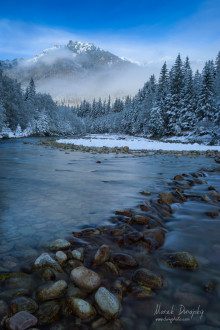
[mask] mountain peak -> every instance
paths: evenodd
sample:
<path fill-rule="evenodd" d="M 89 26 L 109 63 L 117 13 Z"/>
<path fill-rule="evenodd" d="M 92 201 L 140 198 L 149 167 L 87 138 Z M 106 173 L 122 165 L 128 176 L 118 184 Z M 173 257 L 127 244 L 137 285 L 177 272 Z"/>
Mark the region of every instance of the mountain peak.
<path fill-rule="evenodd" d="M 75 53 L 80 54 L 84 52 L 93 51 L 101 50 L 100 48 L 96 46 L 92 43 L 87 43 L 79 41 L 73 41 L 71 39 L 67 45 L 68 48 Z"/>

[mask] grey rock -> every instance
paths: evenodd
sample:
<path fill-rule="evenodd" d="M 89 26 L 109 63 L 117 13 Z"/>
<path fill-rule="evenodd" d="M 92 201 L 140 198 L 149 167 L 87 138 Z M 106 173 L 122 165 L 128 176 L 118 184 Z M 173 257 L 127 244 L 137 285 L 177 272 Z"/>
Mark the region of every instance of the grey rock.
<path fill-rule="evenodd" d="M 57 251 L 55 257 L 55 258 L 58 262 L 61 266 L 67 259 L 67 255 L 62 251 Z"/>
<path fill-rule="evenodd" d="M 84 248 L 79 248 L 77 249 L 76 249 L 72 251 L 72 255 L 73 259 L 80 261 L 83 261 L 84 257 Z"/>
<path fill-rule="evenodd" d="M 35 260 L 33 268 L 36 270 L 39 270 L 43 269 L 48 268 L 48 267 L 53 269 L 57 271 L 62 273 L 63 272 L 62 269 L 58 263 L 47 253 L 43 253 Z"/>
<path fill-rule="evenodd" d="M 70 242 L 66 241 L 68 240 L 62 239 L 58 239 L 56 240 L 49 245 L 48 247 L 50 250 L 54 250 L 58 251 L 60 250 L 64 250 L 68 249 L 71 245 Z"/>
<path fill-rule="evenodd" d="M 29 313 L 25 311 L 22 311 L 17 313 L 8 319 L 6 321 L 6 327 L 11 330 L 25 330 L 36 325 L 37 325 L 38 321 L 36 317 Z"/>
<path fill-rule="evenodd" d="M 73 315 L 74 315 L 85 321 L 89 321 L 93 319 L 96 315 L 96 311 L 94 307 L 88 302 L 80 298 L 68 297 L 66 300 L 66 302 L 71 310 L 72 310 Z"/>
<path fill-rule="evenodd" d="M 71 271 L 71 275 L 70 276 L 71 280 L 73 281 L 75 285 L 88 291 L 89 292 L 96 290 L 100 285 L 101 283 L 101 279 L 99 275 L 95 272 L 83 266 L 79 266 Z"/>
<path fill-rule="evenodd" d="M 99 310 L 107 319 L 116 318 L 120 310 L 120 303 L 117 297 L 109 291 L 104 287 L 100 287 L 95 294 L 95 301 Z"/>

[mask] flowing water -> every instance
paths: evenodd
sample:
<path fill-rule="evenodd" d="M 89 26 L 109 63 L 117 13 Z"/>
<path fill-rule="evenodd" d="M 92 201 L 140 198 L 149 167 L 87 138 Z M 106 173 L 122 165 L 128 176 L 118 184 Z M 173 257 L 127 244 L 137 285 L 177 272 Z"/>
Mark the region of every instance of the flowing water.
<path fill-rule="evenodd" d="M 36 145 L 37 139 L 0 140 L 0 272 L 29 271 L 30 265 L 43 250 L 43 246 L 58 238 L 63 238 L 85 226 L 92 226 L 108 224 L 116 209 L 132 208 L 146 200 L 139 192 L 148 188 L 152 193 L 151 198 L 156 197 L 159 192 L 169 189 L 168 185 L 172 178 L 177 174 L 194 172 L 202 168 L 210 168 L 216 165 L 213 159 L 202 156 L 194 158 L 165 155 L 153 155 L 146 157 L 139 157 L 110 154 L 94 154 L 79 152 L 67 152 Z M 220 244 L 219 240 L 220 226 L 219 216 L 214 219 L 204 216 L 207 206 L 200 202 L 190 200 L 183 204 L 174 214 L 171 220 L 166 225 L 169 230 L 162 250 L 167 251 L 187 251 L 191 253 L 198 259 L 200 270 L 192 273 L 168 269 L 160 265 L 160 270 L 168 280 L 160 295 L 153 299 L 135 302 L 135 306 L 129 299 L 125 303 L 122 314 L 122 318 L 128 330 L 133 328 L 140 329 L 168 329 L 195 328 L 195 324 L 207 324 L 216 328 L 220 328 L 219 312 Z M 175 325 L 169 322 L 155 321 L 156 317 L 154 313 L 157 305 L 169 311 L 173 308 L 176 316 L 181 311 L 183 316 L 191 310 L 200 308 L 200 302 L 193 296 L 191 307 L 184 310 L 186 295 L 189 291 L 200 295 L 203 299 L 203 317 L 192 318 L 188 322 L 181 321 Z M 220 192 L 220 177 L 219 172 L 207 172 L 207 185 L 199 185 L 191 188 L 191 193 L 200 194 L 207 193 L 207 186 L 212 185 Z M 211 281 L 217 285 L 213 291 L 204 293 L 203 286 Z M 212 205 L 210 210 L 218 208 Z"/>

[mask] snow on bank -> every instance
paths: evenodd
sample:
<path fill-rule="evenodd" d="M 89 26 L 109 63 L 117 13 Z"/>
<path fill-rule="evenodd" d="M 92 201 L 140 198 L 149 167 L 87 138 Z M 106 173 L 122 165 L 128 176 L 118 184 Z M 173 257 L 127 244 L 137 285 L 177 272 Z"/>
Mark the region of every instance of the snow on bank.
<path fill-rule="evenodd" d="M 65 143 L 70 144 L 81 145 L 87 147 L 103 147 L 103 146 L 111 148 L 118 147 L 123 147 L 127 146 L 131 150 L 156 150 L 177 151 L 200 151 L 215 150 L 220 151 L 220 146 L 211 146 L 203 145 L 196 143 L 192 144 L 188 143 L 187 144 L 179 143 L 167 143 L 159 141 L 152 140 L 139 137 L 135 137 L 124 135 L 125 136 L 110 135 L 107 134 L 103 135 L 92 135 L 77 139 L 60 139 L 56 141 L 59 143 Z"/>

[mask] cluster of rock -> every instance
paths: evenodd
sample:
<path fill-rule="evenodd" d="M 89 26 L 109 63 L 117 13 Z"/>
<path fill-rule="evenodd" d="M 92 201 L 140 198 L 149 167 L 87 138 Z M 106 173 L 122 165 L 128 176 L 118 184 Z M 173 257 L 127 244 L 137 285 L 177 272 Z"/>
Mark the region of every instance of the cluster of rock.
<path fill-rule="evenodd" d="M 119 319 L 125 297 L 132 297 L 136 299 L 147 299 L 158 294 L 164 283 L 164 276 L 158 270 L 158 262 L 167 267 L 196 271 L 199 266 L 195 258 L 187 251 L 170 252 L 162 255 L 159 261 L 154 257 L 154 251 L 163 245 L 167 229 L 164 222 L 172 216 L 172 205 L 185 202 L 188 197 L 184 189 L 189 189 L 192 185 L 205 183 L 204 173 L 200 172 L 190 177 L 184 174 L 175 176 L 170 191 L 161 193 L 156 199 L 147 200 L 144 204 L 139 205 L 139 210 L 118 210 L 112 220 L 114 225 L 95 228 L 87 228 L 73 234 L 65 239 L 58 239 L 45 247 L 48 251 L 41 254 L 35 261 L 33 265 L 33 274 L 17 273 L 11 275 L 6 284 L 10 288 L 17 288 L 10 303 L 10 310 L 4 300 L 0 300 L 0 314 L 5 316 L 2 321 L 3 329 L 22 330 L 49 325 L 59 320 L 63 323 L 59 329 L 123 329 L 123 322 Z M 209 192 L 206 196 L 212 201 L 220 201 L 220 195 L 213 187 L 209 187 Z M 148 196 L 152 194 L 146 190 L 141 193 Z M 203 197 L 203 201 L 208 199 Z"/>

